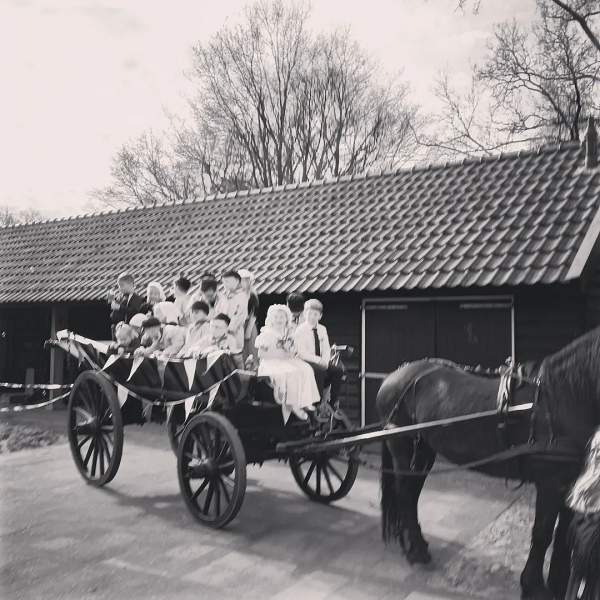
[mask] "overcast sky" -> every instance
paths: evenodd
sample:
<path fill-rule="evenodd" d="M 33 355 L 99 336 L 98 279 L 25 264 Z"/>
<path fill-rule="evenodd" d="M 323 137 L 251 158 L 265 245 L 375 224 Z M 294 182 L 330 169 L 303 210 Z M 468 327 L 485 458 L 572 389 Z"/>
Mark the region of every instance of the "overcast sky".
<path fill-rule="evenodd" d="M 186 86 L 184 71 L 190 64 L 190 47 L 199 40 L 207 40 L 225 21 L 238 19 L 247 0 L 105 0 L 94 2 L 83 0 L 4 0 L 0 5 L 0 61 L 3 88 L 0 97 L 0 127 L 3 157 L 0 184 L 0 205 L 39 208 L 48 218 L 85 212 L 89 190 L 109 184 L 110 160 L 119 145 L 149 128 L 159 130 L 165 127 L 164 107 L 179 113 L 185 109 L 182 93 Z M 494 23 L 509 18 L 531 20 L 534 10 L 534 0 L 484 0 L 479 15 L 454 11 L 457 0 L 313 0 L 312 26 L 318 31 L 348 25 L 355 39 L 380 60 L 388 71 L 404 70 L 404 77 L 412 87 L 414 100 L 428 108 L 432 103 L 430 87 L 438 70 L 448 68 L 454 77 L 468 79 L 470 61 L 481 61 Z"/>

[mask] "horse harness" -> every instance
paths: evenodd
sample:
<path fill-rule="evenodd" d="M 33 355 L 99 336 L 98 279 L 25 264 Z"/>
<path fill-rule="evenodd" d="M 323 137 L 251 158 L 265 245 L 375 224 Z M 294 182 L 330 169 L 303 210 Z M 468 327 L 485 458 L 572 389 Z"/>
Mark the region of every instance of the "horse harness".
<path fill-rule="evenodd" d="M 500 377 L 497 399 L 497 407 L 499 418 L 498 431 L 505 448 L 489 457 L 439 470 L 435 473 L 443 473 L 474 468 L 488 464 L 507 461 L 514 458 L 535 455 L 536 459 L 556 461 L 581 462 L 586 451 L 583 446 L 568 438 L 558 439 L 555 433 L 553 419 L 548 403 L 544 402 L 546 424 L 548 428 L 549 439 L 536 439 L 536 418 L 540 404 L 542 381 L 539 375 L 531 378 L 522 374 L 522 366 L 514 363 L 513 358 L 508 358 L 505 365 L 495 370 L 485 370 L 457 364 L 444 359 L 422 359 L 432 365 L 439 365 L 484 377 Z M 509 436 L 508 417 L 512 394 L 512 383 L 514 379 L 535 387 L 529 427 L 528 442 L 515 445 L 510 444 Z M 412 410 L 413 423 L 417 424 L 417 410 L 416 387 L 419 381 L 436 370 L 432 368 L 422 373 L 412 381 L 390 413 L 384 428 L 392 426 L 392 421 L 403 402 L 409 389 L 412 388 L 413 403 Z M 417 455 L 421 436 L 419 432 L 413 438 L 413 453 L 408 470 L 379 469 L 403 476 L 424 476 L 431 473 L 431 468 L 416 472 Z M 519 460 L 521 475 L 520 479 L 524 482 L 522 461 Z M 403 363 L 399 369 L 409 363 Z"/>

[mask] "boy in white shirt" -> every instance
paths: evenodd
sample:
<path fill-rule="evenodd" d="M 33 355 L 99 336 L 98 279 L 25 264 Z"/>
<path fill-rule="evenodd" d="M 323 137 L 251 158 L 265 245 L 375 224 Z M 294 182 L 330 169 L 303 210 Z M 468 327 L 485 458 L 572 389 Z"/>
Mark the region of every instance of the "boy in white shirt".
<path fill-rule="evenodd" d="M 315 369 L 315 375 L 320 391 L 331 384 L 331 394 L 330 401 L 333 405 L 338 397 L 344 372 L 342 368 L 336 365 L 330 364 L 331 352 L 327 329 L 319 323 L 323 313 L 323 304 L 314 298 L 306 302 L 304 306 L 304 315 L 305 321 L 298 326 L 295 332 L 294 337 L 298 352 L 298 357 L 307 362 Z"/>

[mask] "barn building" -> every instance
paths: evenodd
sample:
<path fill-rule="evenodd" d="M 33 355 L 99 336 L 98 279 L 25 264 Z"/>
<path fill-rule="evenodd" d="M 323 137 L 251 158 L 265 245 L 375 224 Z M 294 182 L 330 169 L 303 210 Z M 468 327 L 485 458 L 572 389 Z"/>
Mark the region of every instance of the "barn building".
<path fill-rule="evenodd" d="M 193 280 L 208 269 L 218 273 L 233 266 L 253 270 L 263 306 L 283 301 L 286 293 L 296 290 L 321 299 L 325 307 L 324 321 L 333 342 L 352 344 L 356 350 L 349 364 L 347 407 L 357 423 L 374 421 L 374 399 L 382 378 L 404 361 L 434 355 L 473 365 L 496 366 L 512 355 L 517 361 L 543 358 L 600 322 L 600 188 L 595 129 L 592 121 L 583 143 L 569 142 L 528 151 L 423 168 L 345 177 L 207 197 L 196 201 L 117 211 L 0 229 L 0 381 L 23 381 L 27 367 L 34 367 L 37 381 L 60 381 L 64 368 L 60 352 L 43 350 L 43 340 L 65 327 L 92 338 L 105 339 L 110 335 L 105 291 L 114 286 L 116 275 L 125 270 L 134 273 L 140 293 L 151 279 L 168 284 L 181 272 Z"/>

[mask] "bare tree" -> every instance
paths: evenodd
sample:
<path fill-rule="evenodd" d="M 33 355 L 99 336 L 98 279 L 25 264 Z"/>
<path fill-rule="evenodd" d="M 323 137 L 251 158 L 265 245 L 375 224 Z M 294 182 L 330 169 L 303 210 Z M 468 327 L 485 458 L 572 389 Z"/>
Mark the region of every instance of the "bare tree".
<path fill-rule="evenodd" d="M 101 189 L 96 189 L 91 192 L 91 197 L 101 204 L 114 207 L 143 205 L 187 199 L 196 195 L 198 188 L 196 169 L 177 157 L 168 146 L 168 139 L 164 136 L 158 137 L 150 131 L 122 146 L 113 159 L 111 170 L 114 185 Z"/>
<path fill-rule="evenodd" d="M 192 157 L 204 170 L 218 190 L 245 187 L 261 187 L 356 172 L 374 167 L 390 167 L 407 160 L 414 150 L 414 140 L 409 133 L 409 122 L 416 117 L 416 107 L 408 103 L 408 89 L 396 79 L 383 76 L 377 63 L 343 32 L 315 37 L 307 29 L 308 10 L 304 4 L 292 4 L 276 0 L 271 2 L 261 1 L 247 9 L 245 22 L 234 27 L 225 27 L 207 44 L 196 46 L 192 78 L 198 85 L 199 94 L 192 103 L 195 126 L 195 135 L 180 138 L 182 145 L 179 150 L 182 156 Z"/>
<path fill-rule="evenodd" d="M 0 227 L 21 224 L 26 224 L 36 222 L 44 219 L 42 214 L 39 210 L 32 208 L 17 210 L 6 205 L 0 206 Z"/>
<path fill-rule="evenodd" d="M 530 135 L 538 131 L 542 136 L 558 139 L 580 139 L 580 124 L 585 116 L 596 111 L 595 96 L 600 74 L 600 57 L 593 47 L 582 38 L 580 33 L 569 19 L 552 17 L 543 0 L 537 0 L 541 16 L 528 31 L 514 21 L 500 24 L 496 29 L 494 39 L 490 46 L 490 55 L 486 64 L 479 72 L 480 81 L 489 86 L 498 104 L 507 114 L 504 129 L 515 135 Z"/>
<path fill-rule="evenodd" d="M 578 25 L 591 44 L 600 52 L 600 39 L 596 33 L 597 27 L 596 19 L 600 16 L 600 0 L 545 0 L 545 9 L 552 13 L 554 18 L 572 21 Z M 456 9 L 464 11 L 470 5 L 473 12 L 477 14 L 483 0 L 457 0 Z"/>
<path fill-rule="evenodd" d="M 499 24 L 489 45 L 489 54 L 483 67 L 473 66 L 473 81 L 468 93 L 462 93 L 453 88 L 447 75 L 440 78 L 434 91 L 440 102 L 441 110 L 432 119 L 427 135 L 421 135 L 419 140 L 434 158 L 490 154 L 509 147 L 534 145 L 550 141 L 579 139 L 581 125 L 586 117 L 597 112 L 596 92 L 600 75 L 600 56 L 582 35 L 573 21 L 555 10 L 549 12 L 546 0 L 538 0 L 538 19 L 527 29 L 514 21 Z"/>

